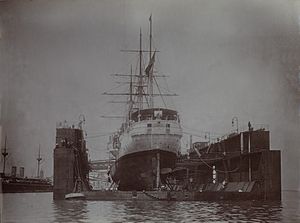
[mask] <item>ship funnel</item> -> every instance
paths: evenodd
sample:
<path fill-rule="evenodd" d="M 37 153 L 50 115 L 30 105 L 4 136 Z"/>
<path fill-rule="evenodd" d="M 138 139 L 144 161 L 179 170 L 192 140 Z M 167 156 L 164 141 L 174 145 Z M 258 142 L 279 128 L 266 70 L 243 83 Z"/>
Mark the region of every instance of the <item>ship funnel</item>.
<path fill-rule="evenodd" d="M 17 167 L 16 166 L 12 166 L 11 172 L 11 176 L 14 177 L 16 177 Z"/>
<path fill-rule="evenodd" d="M 24 178 L 24 167 L 20 167 L 19 171 L 20 177 L 20 178 Z"/>

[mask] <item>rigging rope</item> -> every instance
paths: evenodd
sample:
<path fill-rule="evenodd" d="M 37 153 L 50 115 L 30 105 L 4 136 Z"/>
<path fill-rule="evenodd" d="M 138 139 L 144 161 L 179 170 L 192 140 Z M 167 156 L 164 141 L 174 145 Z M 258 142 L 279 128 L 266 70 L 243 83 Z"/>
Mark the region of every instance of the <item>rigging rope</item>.
<path fill-rule="evenodd" d="M 223 173 L 231 173 L 235 172 L 240 169 L 240 166 L 236 167 L 235 169 L 226 171 L 220 170 L 215 169 L 206 162 L 200 157 L 199 156 L 200 161 L 204 163 L 205 165 L 211 169 L 215 170 L 216 172 Z"/>
<path fill-rule="evenodd" d="M 89 136 L 84 137 L 87 139 L 89 138 L 90 140 L 92 138 L 96 138 L 100 137 L 109 136 L 113 134 L 114 133 L 106 133 L 102 134 Z"/>
<path fill-rule="evenodd" d="M 153 77 L 154 80 L 158 89 L 159 93 L 161 96 L 161 98 L 165 107 L 166 109 L 167 107 L 165 101 L 163 97 L 159 86 L 156 80 L 157 79 Z"/>

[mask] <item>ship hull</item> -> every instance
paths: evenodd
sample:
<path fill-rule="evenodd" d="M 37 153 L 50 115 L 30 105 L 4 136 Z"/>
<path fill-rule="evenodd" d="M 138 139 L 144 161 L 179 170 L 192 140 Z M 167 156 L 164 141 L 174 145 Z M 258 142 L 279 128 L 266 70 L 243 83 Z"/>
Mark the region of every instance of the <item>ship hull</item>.
<path fill-rule="evenodd" d="M 139 191 L 144 190 L 152 190 L 156 188 L 157 171 L 158 165 L 160 170 L 165 168 L 169 168 L 173 169 L 176 161 L 177 155 L 174 153 L 162 150 L 150 150 L 148 151 L 138 152 L 124 156 L 117 160 L 112 169 L 112 177 L 114 181 L 118 183 L 118 189 L 124 191 L 135 190 Z M 157 157 L 159 153 L 159 158 Z"/>
<path fill-rule="evenodd" d="M 160 171 L 165 172 L 171 171 L 174 168 L 177 157 L 180 151 L 182 132 L 176 111 L 165 109 L 156 108 L 154 109 L 147 109 L 136 112 L 132 115 L 133 122 L 130 122 L 130 125 L 124 125 L 117 134 L 115 134 L 109 147 L 115 157 L 116 161 L 110 172 L 113 180 L 118 186 L 118 190 L 153 190 L 165 185 L 164 179 L 160 175 Z M 161 115 L 156 115 L 157 113 Z"/>
<path fill-rule="evenodd" d="M 42 182 L 38 182 L 38 180 L 34 179 L 33 181 L 35 182 L 30 181 L 30 179 L 22 180 L 23 179 L 19 180 L 6 180 L 5 178 L 3 179 L 2 180 L 2 193 L 24 193 L 43 192 L 51 192 L 53 191 L 53 187 L 50 183 Z"/>

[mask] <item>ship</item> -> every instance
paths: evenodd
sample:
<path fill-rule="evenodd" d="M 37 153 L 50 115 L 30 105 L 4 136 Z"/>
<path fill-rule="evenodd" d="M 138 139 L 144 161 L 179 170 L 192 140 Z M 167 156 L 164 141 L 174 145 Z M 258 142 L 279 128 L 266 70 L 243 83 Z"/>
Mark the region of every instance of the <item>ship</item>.
<path fill-rule="evenodd" d="M 40 154 L 40 147 L 39 150 L 38 156 L 37 158 L 38 164 L 37 177 L 35 178 L 32 177 L 30 178 L 24 176 L 24 171 L 25 171 L 24 167 L 20 167 L 20 171 L 18 175 L 17 174 L 17 167 L 12 165 L 12 169 L 10 174 L 7 174 L 5 170 L 6 158 L 8 156 L 7 147 L 7 138 L 5 135 L 5 142 L 4 147 L 2 152 L 3 160 L 3 169 L 1 174 L 0 172 L 0 193 L 22 193 L 45 192 L 52 192 L 53 190 L 53 186 L 51 181 L 49 178 L 45 178 L 43 177 L 43 173 L 42 169 L 40 172 L 40 163 L 42 160 L 42 158 Z"/>
<path fill-rule="evenodd" d="M 53 186 L 50 180 L 49 179 L 39 178 L 33 178 L 9 176 L 4 175 L 0 178 L 2 182 L 2 193 L 23 193 L 44 192 L 52 192 L 53 190 Z"/>
<path fill-rule="evenodd" d="M 152 15 L 149 19 L 150 24 L 149 50 L 142 49 L 142 34 L 140 29 L 139 42 L 139 50 L 129 50 L 129 52 L 135 52 L 139 54 L 138 67 L 139 72 L 132 74 L 132 67 L 129 75 L 121 75 L 130 77 L 129 86 L 129 92 L 125 93 L 103 93 L 107 95 L 127 95 L 127 108 L 124 120 L 120 128 L 109 137 L 108 148 L 115 162 L 110 167 L 109 174 L 117 189 L 123 191 L 159 190 L 165 184 L 163 174 L 172 171 L 175 167 L 176 160 L 180 153 L 182 132 L 179 113 L 175 110 L 168 107 L 165 102 L 164 96 L 176 96 L 176 94 L 164 93 L 160 90 L 157 79 L 163 75 L 159 76 L 156 70 L 154 70 L 157 50 L 152 50 Z M 158 96 L 162 98 L 164 106 L 156 106 L 154 98 Z M 142 67 L 144 52 L 149 53 L 147 66 Z"/>

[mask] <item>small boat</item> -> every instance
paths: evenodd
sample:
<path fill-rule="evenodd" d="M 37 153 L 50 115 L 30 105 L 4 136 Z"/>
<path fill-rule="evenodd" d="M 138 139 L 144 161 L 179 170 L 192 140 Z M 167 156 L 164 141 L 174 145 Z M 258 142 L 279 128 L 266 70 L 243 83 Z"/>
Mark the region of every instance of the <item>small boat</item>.
<path fill-rule="evenodd" d="M 85 199 L 85 195 L 82 193 L 77 192 L 73 193 L 70 193 L 65 195 L 65 199 L 69 200 L 76 199 L 76 200 L 81 199 L 79 200 Z"/>

